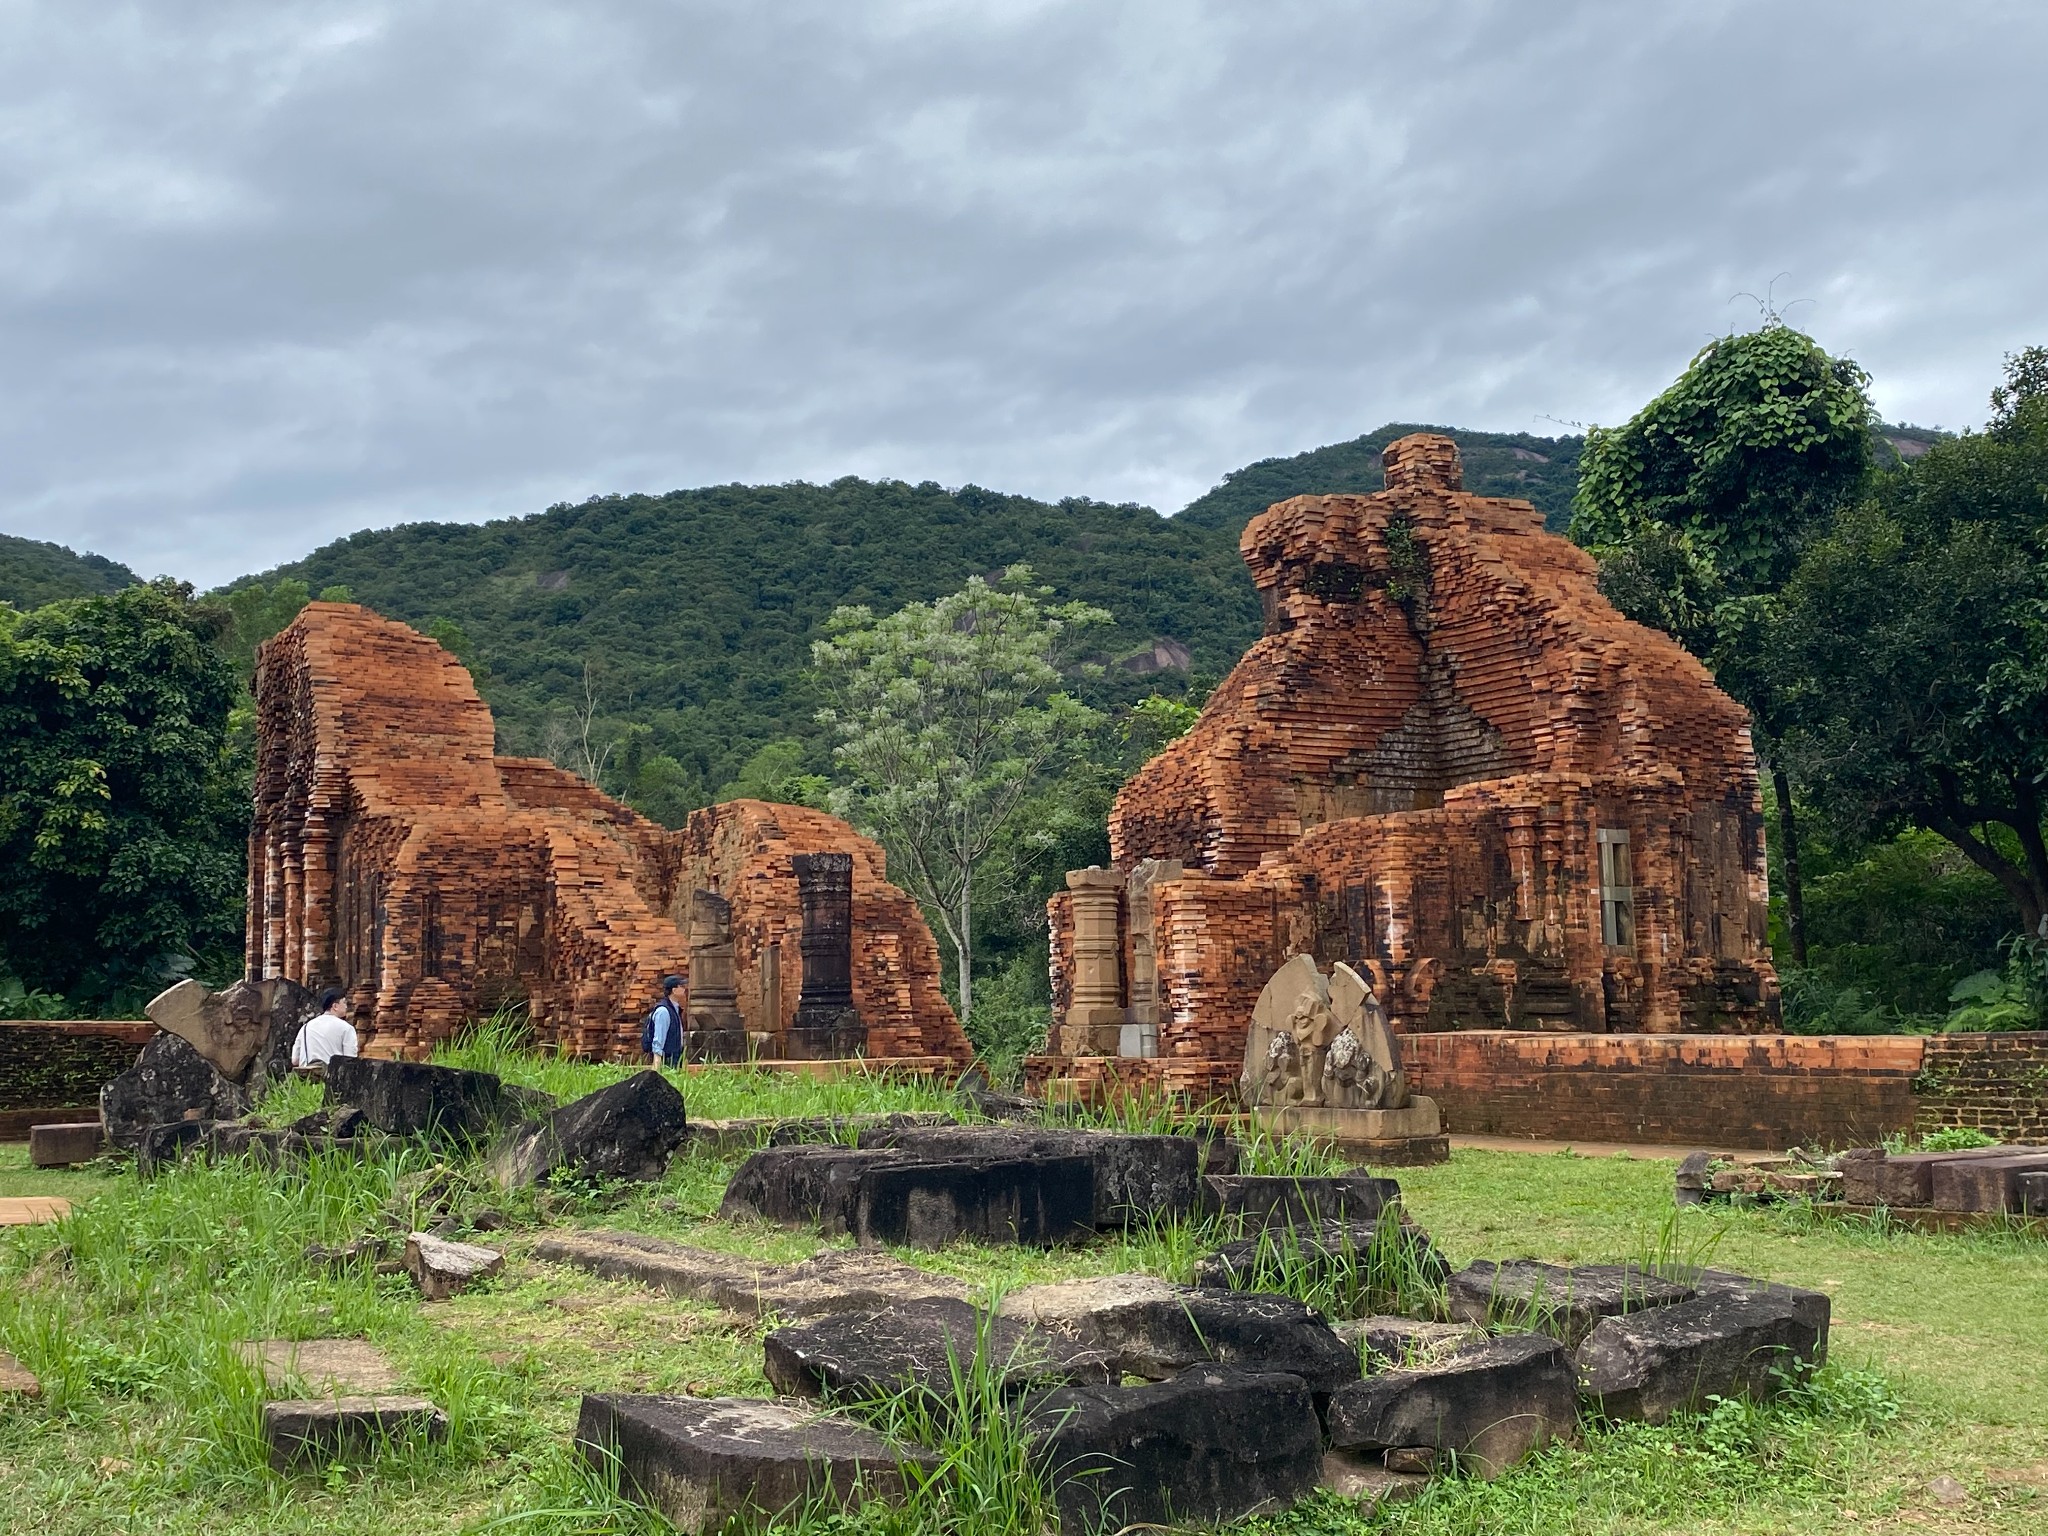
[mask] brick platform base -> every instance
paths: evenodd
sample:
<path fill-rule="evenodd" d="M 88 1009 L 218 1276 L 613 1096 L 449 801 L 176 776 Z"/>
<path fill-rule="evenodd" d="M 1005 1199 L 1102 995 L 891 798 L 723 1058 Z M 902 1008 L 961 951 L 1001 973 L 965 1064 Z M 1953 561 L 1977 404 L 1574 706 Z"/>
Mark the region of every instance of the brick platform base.
<path fill-rule="evenodd" d="M 1836 1148 L 1874 1143 L 1886 1136 L 1968 1125 L 2005 1140 L 2048 1140 L 2048 1033 L 1937 1036 L 1631 1035 L 1459 1031 L 1403 1035 L 1402 1046 L 1412 1088 L 1437 1100 L 1450 1134 L 1773 1151 L 1796 1145 Z M 1120 1093 L 1167 1092 L 1199 1106 L 1233 1097 L 1238 1063 L 1224 1060 L 1039 1057 L 1027 1062 L 1027 1081 L 1036 1092 L 1093 1099 Z"/>

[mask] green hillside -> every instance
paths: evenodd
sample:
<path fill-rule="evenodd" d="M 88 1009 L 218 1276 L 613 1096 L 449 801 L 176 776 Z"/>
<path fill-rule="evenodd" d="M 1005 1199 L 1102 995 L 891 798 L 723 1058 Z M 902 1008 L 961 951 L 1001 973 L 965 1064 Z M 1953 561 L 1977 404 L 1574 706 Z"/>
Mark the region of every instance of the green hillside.
<path fill-rule="evenodd" d="M 1087 691 L 1104 707 L 1214 685 L 1259 633 L 1259 606 L 1235 545 L 1245 520 L 1275 500 L 1306 492 L 1378 489 L 1380 447 L 1413 428 L 1394 424 L 1364 438 L 1241 469 L 1178 516 L 1075 498 L 1055 504 L 978 489 L 843 479 L 829 485 L 721 486 L 656 495 L 611 496 L 485 524 L 420 524 L 357 534 L 256 580 L 297 579 L 314 591 L 340 585 L 377 611 L 438 634 L 478 670 L 507 751 L 541 754 L 564 745 L 590 673 L 601 738 L 617 741 L 605 784 L 666 818 L 707 801 L 769 742 L 801 742 L 777 761 L 817 770 L 827 766 L 804 668 L 823 621 L 838 604 L 865 603 L 881 611 L 956 589 L 966 578 L 1025 562 L 1061 595 L 1102 605 L 1118 620 Z M 1571 492 L 1580 440 L 1458 432 L 1470 486 L 1491 493 L 1525 495 L 1561 525 Z M 641 766 L 654 757 L 672 758 L 658 783 L 643 780 Z"/>
<path fill-rule="evenodd" d="M 0 534 L 0 601 L 25 609 L 66 598 L 110 593 L 135 584 L 139 578 L 124 565 L 95 554 L 80 554 L 54 543 Z"/>
<path fill-rule="evenodd" d="M 1356 439 L 1285 458 L 1263 460 L 1227 475 L 1223 483 L 1185 508 L 1175 520 L 1228 531 L 1233 539 L 1250 518 L 1274 502 L 1296 495 L 1345 491 L 1374 492 L 1384 488 L 1380 456 L 1387 444 L 1409 433 L 1426 430 L 1451 436 L 1459 445 L 1467 489 L 1477 494 L 1525 499 L 1544 513 L 1547 526 L 1561 532 L 1569 518 L 1583 438 L 1573 436 L 1552 438 L 1529 435 L 1472 432 L 1446 427 L 1396 423 Z"/>

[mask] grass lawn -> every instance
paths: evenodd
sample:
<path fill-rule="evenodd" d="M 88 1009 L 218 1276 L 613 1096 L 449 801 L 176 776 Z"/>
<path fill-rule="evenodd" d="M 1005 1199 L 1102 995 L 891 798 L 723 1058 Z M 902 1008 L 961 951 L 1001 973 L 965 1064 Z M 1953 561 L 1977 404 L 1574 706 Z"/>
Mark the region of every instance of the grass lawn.
<path fill-rule="evenodd" d="M 130 1171 L 29 1172 L 21 1147 L 0 1148 L 0 1194 L 60 1194 L 78 1203 L 65 1224 L 0 1232 L 0 1344 L 44 1378 L 41 1403 L 0 1407 L 0 1532 L 73 1533 L 507 1531 L 552 1534 L 662 1529 L 579 1469 L 565 1446 L 583 1390 L 766 1394 L 757 1326 L 705 1307 L 532 1261 L 530 1246 L 547 1225 L 628 1226 L 761 1258 L 798 1259 L 821 1246 L 809 1235 L 719 1223 L 712 1215 L 732 1164 L 702 1157 L 679 1160 L 658 1186 L 497 1198 L 458 1168 L 465 1210 L 492 1202 L 512 1218 L 490 1241 L 511 1254 L 506 1274 L 480 1293 L 424 1305 L 403 1278 L 315 1270 L 303 1250 L 359 1235 L 387 1208 L 410 1220 L 434 1160 L 418 1147 L 368 1162 L 332 1158 L 277 1175 L 243 1164 L 181 1166 L 145 1186 Z M 1671 1163 L 1461 1150 L 1446 1167 L 1401 1173 L 1409 1208 L 1456 1264 L 1481 1256 L 1610 1261 L 1665 1252 L 1824 1289 L 1836 1299 L 1833 1362 L 1811 1391 L 1764 1411 L 1738 1404 L 1668 1429 L 1596 1429 L 1490 1485 L 1446 1480 L 1423 1501 L 1369 1519 L 1327 1497 L 1244 1530 L 1278 1536 L 1364 1531 L 1403 1533 L 2038 1532 L 2048 1529 L 2048 1245 L 1997 1235 L 1963 1238 L 1838 1228 L 1796 1211 L 1671 1211 Z M 255 1432 L 262 1384 L 233 1350 L 239 1339 L 367 1336 L 452 1417 L 447 1445 L 391 1452 L 367 1469 L 272 1475 Z M 1184 1277 L 1199 1235 L 1171 1226 L 1056 1254 L 968 1246 L 902 1257 L 991 1286 L 1130 1268 Z M 932 1089 L 906 1084 L 820 1084 L 734 1070 L 691 1077 L 683 1086 L 699 1116 L 936 1107 Z M 565 1093 L 617 1073 L 497 1054 L 484 1064 Z M 1962 1483 L 1969 1501 L 1945 1506 L 1927 1487 L 1944 1474 Z M 904 1533 L 912 1526 L 880 1516 L 834 1529 Z"/>

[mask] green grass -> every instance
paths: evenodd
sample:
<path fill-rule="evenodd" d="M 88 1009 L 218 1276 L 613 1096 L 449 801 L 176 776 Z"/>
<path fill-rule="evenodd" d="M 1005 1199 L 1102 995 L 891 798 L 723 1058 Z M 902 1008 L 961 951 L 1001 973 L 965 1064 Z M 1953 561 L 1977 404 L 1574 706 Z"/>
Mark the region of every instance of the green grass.
<path fill-rule="evenodd" d="M 714 1219 L 731 1162 L 688 1157 L 652 1187 L 556 1190 L 507 1202 L 454 1169 L 458 1212 L 495 1200 L 515 1224 L 490 1238 L 511 1256 L 503 1278 L 453 1302 L 425 1307 L 402 1279 L 311 1268 L 303 1250 L 357 1236 L 389 1208 L 412 1220 L 430 1158 L 417 1148 L 366 1162 L 334 1157 L 275 1175 L 241 1163 L 182 1167 L 146 1185 L 124 1170 L 29 1173 L 21 1147 L 0 1148 L 0 1194 L 63 1194 L 78 1203 L 67 1223 L 0 1232 L 0 1343 L 45 1379 L 42 1403 L 0 1410 L 0 1531 L 50 1535 L 463 1530 L 648 1533 L 661 1527 L 570 1456 L 566 1441 L 584 1390 L 765 1394 L 757 1325 L 706 1308 L 530 1260 L 541 1223 L 628 1226 L 755 1258 L 795 1260 L 821 1246 L 814 1236 Z M 2048 1520 L 2048 1244 L 1997 1233 L 1942 1237 L 1825 1221 L 1800 1206 L 1672 1213 L 1670 1163 L 1462 1150 L 1444 1167 L 1400 1172 L 1409 1210 L 1456 1265 L 1478 1257 L 1719 1265 L 1828 1290 L 1836 1304 L 1832 1366 L 1798 1394 L 1765 1410 L 1738 1404 L 1666 1429 L 1597 1428 L 1492 1484 L 1449 1480 L 1417 1504 L 1368 1519 L 1326 1497 L 1251 1529 L 1274 1536 L 1338 1533 L 1647 1533 L 1926 1530 L 2033 1532 Z M 231 1347 L 243 1338 L 365 1336 L 452 1415 L 447 1445 L 395 1450 L 364 1468 L 272 1475 L 254 1439 L 261 1386 Z M 925 1425 L 946 1473 L 904 1513 L 802 1522 L 809 1535 L 1023 1529 L 1033 1505 L 1010 1444 L 983 1425 L 970 1435 Z M 1134 1269 L 1184 1279 L 1219 1231 L 1160 1222 L 1062 1252 L 968 1245 L 903 1258 L 965 1279 L 985 1294 L 1042 1280 Z M 679 1079 L 697 1116 L 939 1109 L 944 1096 L 930 1083 L 802 1079 L 725 1068 Z M 565 1095 L 622 1071 L 518 1055 L 473 1040 L 454 1056 Z M 1925 1485 L 1945 1473 L 1969 1489 L 1972 1503 L 1954 1511 L 1932 1503 Z M 957 1421 L 975 1424 L 970 1381 Z"/>

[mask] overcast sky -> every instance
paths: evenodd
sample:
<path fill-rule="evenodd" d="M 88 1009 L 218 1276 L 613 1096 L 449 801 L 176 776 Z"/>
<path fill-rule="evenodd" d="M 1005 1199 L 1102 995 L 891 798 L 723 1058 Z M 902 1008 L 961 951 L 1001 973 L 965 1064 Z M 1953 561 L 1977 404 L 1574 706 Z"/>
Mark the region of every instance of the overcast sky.
<path fill-rule="evenodd" d="M 1537 432 L 1626 418 L 1712 335 L 1756 322 L 1749 289 L 1870 371 L 1885 415 L 1953 427 L 1980 421 L 2004 351 L 2048 339 L 2048 4 L 1973 0 L 1500 0 L 1155 0 L 572 0 L 290 0 L 0 0 L 0 527 L 213 585 L 367 525 L 525 513 L 595 493 L 858 474 L 1144 502 L 1171 512 L 1242 463 L 1351 437 L 1394 418 Z"/>

